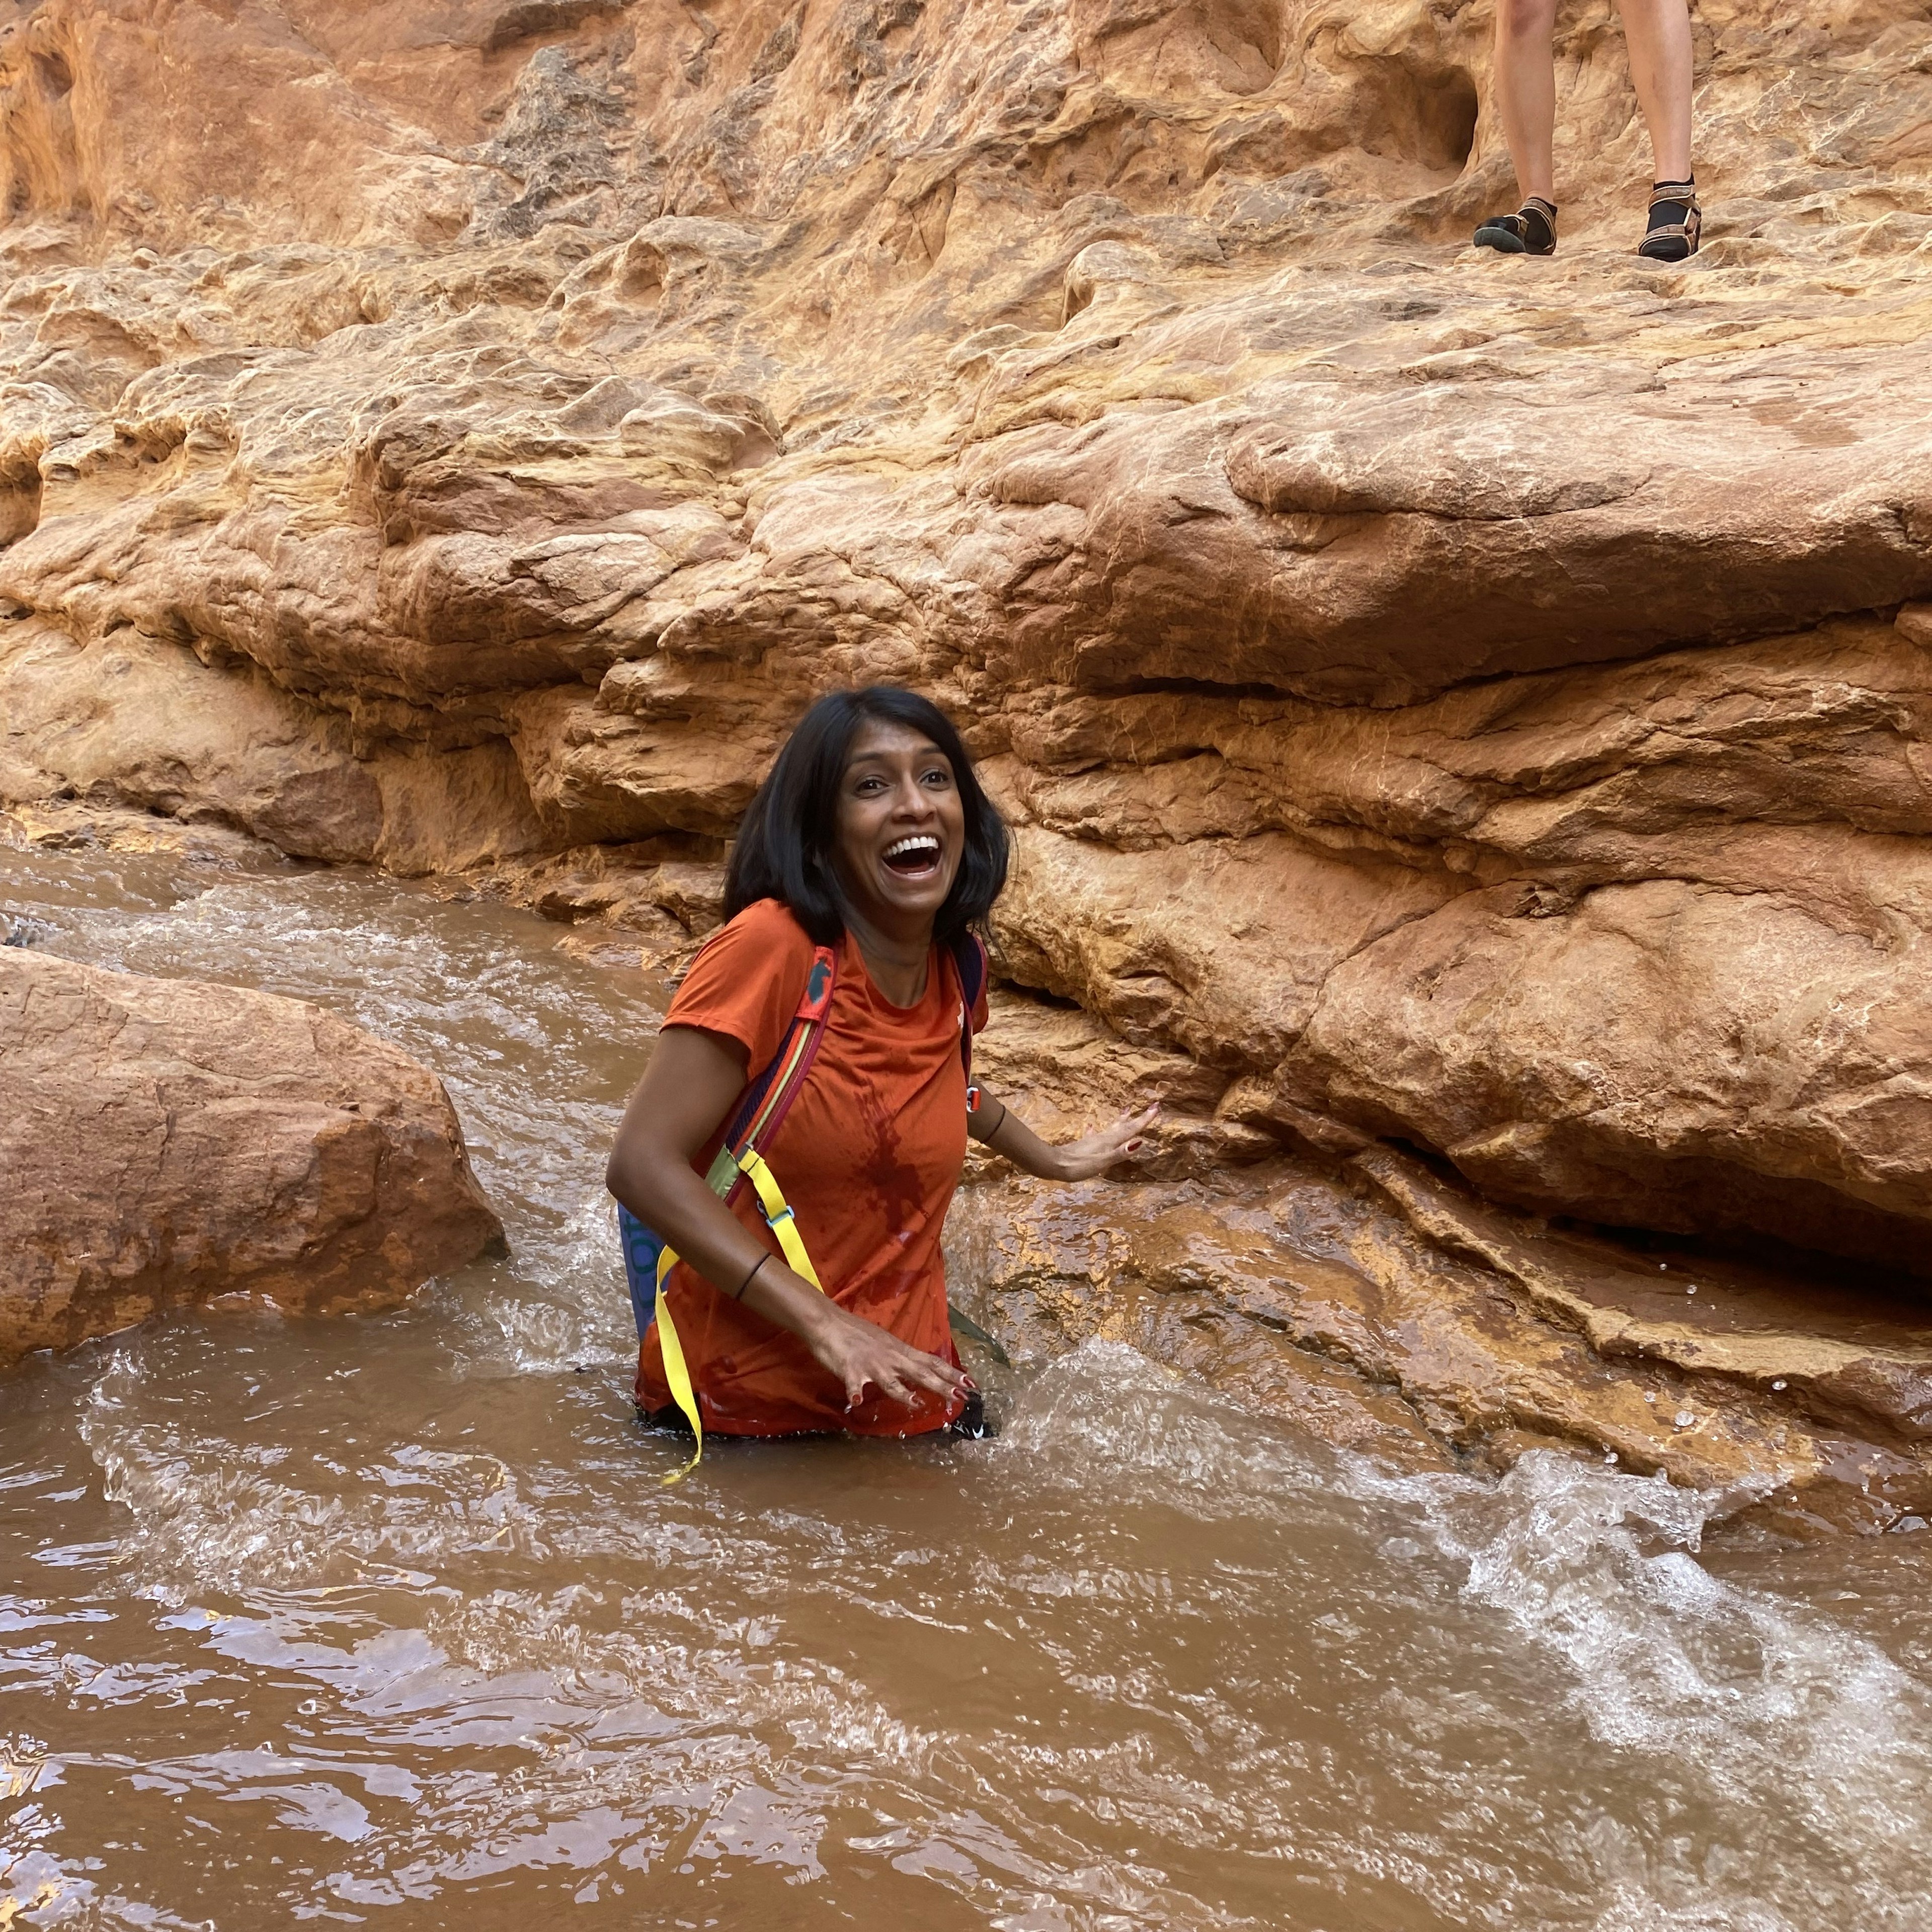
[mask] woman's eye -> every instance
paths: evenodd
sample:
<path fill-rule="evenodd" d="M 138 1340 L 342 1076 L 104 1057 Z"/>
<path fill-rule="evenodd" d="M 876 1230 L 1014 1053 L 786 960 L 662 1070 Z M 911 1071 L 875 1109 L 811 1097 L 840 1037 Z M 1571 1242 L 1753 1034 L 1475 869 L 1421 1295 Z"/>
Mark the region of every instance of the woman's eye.
<path fill-rule="evenodd" d="M 942 788 L 950 785 L 951 780 L 950 771 L 944 768 L 933 768 L 924 775 L 924 782 L 931 786 Z"/>

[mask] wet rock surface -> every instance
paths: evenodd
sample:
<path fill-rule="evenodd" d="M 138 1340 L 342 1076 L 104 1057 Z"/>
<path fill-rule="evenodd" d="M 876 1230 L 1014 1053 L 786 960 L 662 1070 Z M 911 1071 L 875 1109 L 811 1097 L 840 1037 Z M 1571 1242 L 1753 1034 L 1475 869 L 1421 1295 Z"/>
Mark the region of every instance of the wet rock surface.
<path fill-rule="evenodd" d="M 0 1060 L 6 1070 L 7 1118 L 0 1122 L 0 1158 L 8 1180 L 0 1195 L 0 1360 L 112 1332 L 172 1306 L 255 1299 L 294 1312 L 335 1312 L 393 1306 L 428 1279 L 502 1247 L 502 1228 L 472 1174 L 454 1113 L 436 1077 L 406 1054 L 318 1007 L 239 988 L 104 971 L 34 951 L 0 951 Z"/>
<path fill-rule="evenodd" d="M 672 970 L 716 916 L 721 844 L 785 726 L 815 691 L 863 678 L 917 682 L 960 716 L 1018 829 L 1018 864 L 995 938 L 1005 977 L 1103 1022 L 1106 1076 L 1054 1004 L 1016 1028 L 1016 1074 L 1055 1061 L 1070 1121 L 1166 1082 L 1182 1115 L 1154 1170 L 1264 1212 L 1267 1161 L 1412 1161 L 1468 1215 L 1553 1216 L 1699 1241 L 1778 1241 L 1921 1276 L 1932 1196 L 1924 864 L 1932 583 L 1932 434 L 1915 405 L 1932 323 L 1932 26 L 1922 8 L 1700 8 L 1696 27 L 1705 250 L 1678 268 L 1634 260 L 1648 162 L 1610 10 L 1566 16 L 1559 44 L 1562 252 L 1547 262 L 1474 254 L 1468 230 L 1510 192 L 1487 97 L 1487 9 L 940 5 L 800 14 L 786 8 L 288 5 L 274 13 L 56 0 L 0 16 L 8 220 L 0 229 L 0 795 L 48 813 L 126 808 L 514 898 Z M 1526 1318 L 1574 1334 L 1580 1390 L 1613 1347 L 1586 1262 L 1546 1248 Z M 1563 1430 L 1638 1456 L 1612 1393 L 1560 1408 Z M 1381 1193 L 1430 1254 L 1456 1251 L 1439 1214 Z M 1417 1262 L 1418 1294 L 1454 1307 L 1466 1288 Z M 1431 1413 L 1452 1434 L 1490 1399 L 1454 1394 Z"/>
<path fill-rule="evenodd" d="M 1913 1277 L 1780 1250 L 1751 1257 L 1699 1240 L 1621 1234 L 1523 1215 L 1482 1202 L 1446 1166 L 1366 1139 L 1288 1160 L 1231 1118 L 1244 1103 L 1240 1084 L 1218 1096 L 1191 1061 L 1120 1046 L 1084 1015 L 1052 1012 L 1011 1025 L 1001 1007 L 983 1051 L 988 1074 L 1034 1118 L 1084 1125 L 1105 1094 L 1164 1103 L 1146 1179 L 1063 1188 L 1023 1178 L 999 1160 L 976 1153 L 950 1237 L 956 1280 L 971 1284 L 968 1306 L 1022 1358 L 1048 1359 L 1091 1339 L 1120 1342 L 1264 1412 L 1395 1463 L 1508 1467 L 1528 1448 L 1589 1448 L 1612 1468 L 1669 1477 L 1713 1496 L 1715 1510 L 1800 1534 L 1828 1526 L 1882 1532 L 1932 1507 L 1932 1333 Z"/>

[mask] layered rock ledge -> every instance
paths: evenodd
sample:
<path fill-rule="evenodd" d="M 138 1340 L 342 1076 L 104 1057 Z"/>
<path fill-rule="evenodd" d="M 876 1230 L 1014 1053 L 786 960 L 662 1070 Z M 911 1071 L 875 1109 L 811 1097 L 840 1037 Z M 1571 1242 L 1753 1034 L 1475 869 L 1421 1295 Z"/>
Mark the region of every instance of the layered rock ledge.
<path fill-rule="evenodd" d="M 0 1129 L 0 1361 L 117 1330 L 161 1310 L 252 1297 L 292 1312 L 332 1313 L 394 1306 L 428 1279 L 503 1246 L 502 1228 L 472 1174 L 454 1113 L 436 1076 L 400 1050 L 308 1004 L 238 988 L 111 973 L 13 946 L 0 951 L 0 1054 L 7 1103 Z"/>
<path fill-rule="evenodd" d="M 818 690 L 866 678 L 918 683 L 960 716 L 1019 830 L 1019 866 L 997 934 L 1007 982 L 1084 1010 L 1122 1054 L 1155 1055 L 1192 1097 L 1161 1160 L 1175 1172 L 1296 1159 L 1349 1173 L 1417 1158 L 1476 1216 L 1504 1210 L 1699 1244 L 1783 1243 L 1922 1281 L 1932 1208 L 1932 1025 L 1924 994 L 1932 587 L 1932 14 L 1858 0 L 1800 19 L 1750 0 L 1696 11 L 1703 253 L 1676 269 L 1634 260 L 1648 161 L 1609 7 L 1566 16 L 1558 46 L 1562 249 L 1546 262 L 1475 255 L 1466 237 L 1510 179 L 1487 102 L 1487 7 L 887 0 L 854 5 L 407 0 L 376 14 L 324 0 L 243 10 L 147 0 L 55 0 L 0 14 L 0 161 L 9 174 L 0 304 L 0 797 L 216 819 L 307 856 L 462 876 L 673 955 L 714 917 L 721 844 L 787 724 Z M 1534 1318 L 1607 1346 L 1582 1294 L 1529 1297 Z"/>

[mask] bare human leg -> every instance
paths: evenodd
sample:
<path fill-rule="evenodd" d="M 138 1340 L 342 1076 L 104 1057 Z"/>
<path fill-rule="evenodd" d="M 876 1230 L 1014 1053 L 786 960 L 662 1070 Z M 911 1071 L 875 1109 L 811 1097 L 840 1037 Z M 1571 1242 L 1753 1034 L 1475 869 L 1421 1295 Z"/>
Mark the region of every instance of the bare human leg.
<path fill-rule="evenodd" d="M 1652 142 L 1655 181 L 1682 184 L 1691 179 L 1693 65 L 1692 42 L 1687 0 L 1619 0 L 1631 80 Z"/>
<path fill-rule="evenodd" d="M 1555 103 L 1552 41 L 1556 0 L 1496 0 L 1494 98 L 1516 176 L 1522 205 L 1517 213 L 1490 216 L 1475 232 L 1476 245 L 1507 254 L 1550 254 L 1555 251 L 1556 208 L 1553 196 L 1553 138 Z"/>
<path fill-rule="evenodd" d="M 1505 140 L 1514 164 L 1520 195 L 1553 203 L 1553 140 L 1555 102 L 1552 41 L 1556 0 L 1497 0 L 1495 52 L 1495 96 Z M 1672 0 L 1626 0 L 1627 8 L 1646 5 L 1654 8 L 1670 4 Z"/>
<path fill-rule="evenodd" d="M 1681 262 L 1697 250 L 1701 239 L 1701 214 L 1691 175 L 1693 52 L 1687 0 L 1619 0 L 1631 76 L 1653 150 L 1654 176 L 1645 236 L 1639 247 L 1640 255 L 1666 262 Z"/>

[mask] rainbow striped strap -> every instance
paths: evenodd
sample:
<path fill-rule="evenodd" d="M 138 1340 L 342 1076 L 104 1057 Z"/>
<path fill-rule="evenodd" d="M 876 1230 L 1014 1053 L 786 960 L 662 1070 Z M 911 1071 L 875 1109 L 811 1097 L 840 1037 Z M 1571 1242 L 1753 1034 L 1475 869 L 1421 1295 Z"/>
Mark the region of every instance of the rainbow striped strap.
<path fill-rule="evenodd" d="M 740 1107 L 740 1117 L 716 1155 L 705 1177 L 712 1191 L 728 1204 L 741 1180 L 749 1179 L 757 1194 L 764 1217 L 778 1241 L 784 1259 L 796 1273 L 824 1292 L 796 1225 L 796 1216 L 756 1144 L 760 1137 L 776 1132 L 812 1068 L 836 983 L 836 956 L 830 948 L 819 948 L 814 955 L 805 993 L 779 1055 Z M 688 1462 L 659 1480 L 667 1484 L 680 1480 L 698 1465 L 703 1454 L 703 1429 L 697 1395 L 665 1292 L 665 1281 L 679 1257 L 668 1245 L 660 1252 L 656 1272 L 655 1316 L 668 1388 L 693 1430 L 695 1448 Z"/>

